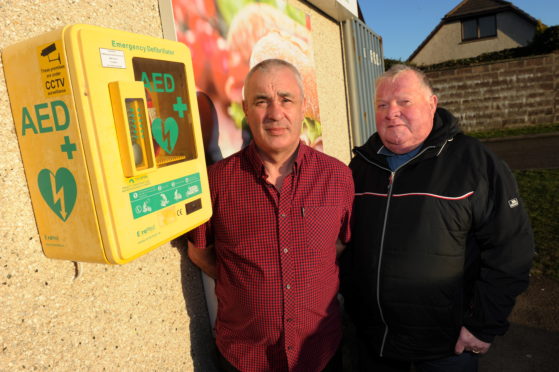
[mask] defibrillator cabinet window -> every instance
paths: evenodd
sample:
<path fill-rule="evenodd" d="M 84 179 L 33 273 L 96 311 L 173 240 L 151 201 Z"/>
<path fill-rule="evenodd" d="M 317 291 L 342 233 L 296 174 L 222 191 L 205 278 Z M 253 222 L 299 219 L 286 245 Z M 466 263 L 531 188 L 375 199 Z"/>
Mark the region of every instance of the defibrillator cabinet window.
<path fill-rule="evenodd" d="M 157 167 L 161 167 L 197 158 L 191 108 L 186 84 L 191 83 L 186 81 L 185 66 L 181 63 L 135 57 L 133 61 L 135 80 L 144 83 L 149 118 Z"/>

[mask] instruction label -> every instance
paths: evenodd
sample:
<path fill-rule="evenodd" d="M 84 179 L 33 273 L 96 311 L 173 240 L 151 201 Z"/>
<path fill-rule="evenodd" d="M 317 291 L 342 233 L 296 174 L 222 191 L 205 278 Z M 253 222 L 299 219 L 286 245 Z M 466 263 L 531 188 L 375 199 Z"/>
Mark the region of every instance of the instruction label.
<path fill-rule="evenodd" d="M 139 190 L 133 192 L 129 194 L 130 202 L 134 219 L 144 216 L 180 202 L 197 195 L 202 192 L 199 172 L 191 175 Z"/>
<path fill-rule="evenodd" d="M 100 54 L 102 66 L 108 68 L 117 68 L 124 69 L 126 68 L 125 57 L 124 52 L 120 50 L 112 50 L 108 49 L 100 48 Z"/>
<path fill-rule="evenodd" d="M 37 48 L 43 91 L 46 97 L 53 97 L 68 94 L 69 92 L 69 81 L 66 68 L 64 51 L 61 40 L 60 40 L 42 45 Z"/>

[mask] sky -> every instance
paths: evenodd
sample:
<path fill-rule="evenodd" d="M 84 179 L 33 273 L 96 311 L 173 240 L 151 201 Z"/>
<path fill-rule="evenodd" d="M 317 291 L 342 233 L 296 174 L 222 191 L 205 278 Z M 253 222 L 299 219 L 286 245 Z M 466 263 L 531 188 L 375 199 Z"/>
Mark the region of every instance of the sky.
<path fill-rule="evenodd" d="M 374 32 L 382 37 L 384 53 L 384 58 L 406 60 L 437 26 L 443 17 L 462 1 L 459 0 L 360 0 L 359 3 L 366 23 Z M 538 20 L 549 26 L 559 25 L 559 0 L 508 0 L 514 5 Z"/>

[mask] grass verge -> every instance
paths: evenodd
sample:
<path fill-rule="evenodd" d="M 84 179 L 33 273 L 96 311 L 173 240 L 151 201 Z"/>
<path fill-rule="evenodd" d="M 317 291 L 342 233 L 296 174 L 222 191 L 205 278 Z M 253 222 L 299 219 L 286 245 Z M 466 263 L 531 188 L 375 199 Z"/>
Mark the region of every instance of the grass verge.
<path fill-rule="evenodd" d="M 539 169 L 537 170 L 519 170 L 514 172 L 520 190 L 520 194 L 526 205 L 531 221 L 534 232 L 537 253 L 534 262 L 532 273 L 536 275 L 541 275 L 559 280 L 559 169 Z"/>

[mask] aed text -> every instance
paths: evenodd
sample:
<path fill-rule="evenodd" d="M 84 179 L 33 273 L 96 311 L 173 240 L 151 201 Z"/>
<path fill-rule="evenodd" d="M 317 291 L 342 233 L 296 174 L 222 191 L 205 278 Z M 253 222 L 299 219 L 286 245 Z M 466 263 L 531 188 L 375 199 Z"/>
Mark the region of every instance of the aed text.
<path fill-rule="evenodd" d="M 175 89 L 175 84 L 174 79 L 172 75 L 167 73 L 152 73 L 151 80 L 149 78 L 147 73 L 143 71 L 141 79 L 144 83 L 145 88 L 152 92 L 156 92 L 161 93 L 165 92 L 172 93 Z"/>
<path fill-rule="evenodd" d="M 24 106 L 22 109 L 22 136 L 26 135 L 30 129 L 34 134 L 65 130 L 69 127 L 70 121 L 70 117 L 69 110 L 64 101 L 56 100 L 49 103 L 42 103 L 34 105 L 31 109 Z"/>

